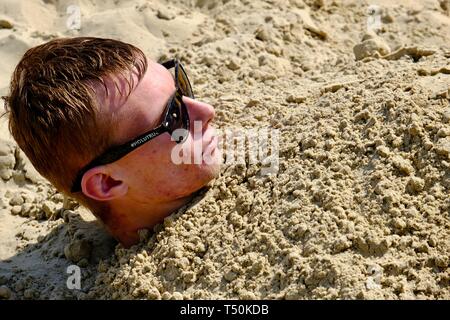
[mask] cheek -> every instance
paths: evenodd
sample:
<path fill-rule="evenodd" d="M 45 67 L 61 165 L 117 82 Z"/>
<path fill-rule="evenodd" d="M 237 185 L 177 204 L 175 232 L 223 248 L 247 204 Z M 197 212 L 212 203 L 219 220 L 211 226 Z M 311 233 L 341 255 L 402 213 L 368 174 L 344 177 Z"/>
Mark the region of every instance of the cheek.
<path fill-rule="evenodd" d="M 178 166 L 173 163 L 171 157 L 171 152 L 174 144 L 168 135 L 162 139 L 155 139 L 154 143 L 143 150 L 136 158 L 136 165 L 135 178 L 142 181 L 148 185 L 153 185 L 158 186 L 159 191 L 165 189 L 180 180 L 180 175 L 183 175 L 183 172 L 188 172 L 190 168 L 183 166 Z"/>
<path fill-rule="evenodd" d="M 209 171 L 207 167 L 200 166 L 193 164 L 175 164 L 171 158 L 172 150 L 175 144 L 171 141 L 169 135 L 163 139 L 155 139 L 155 143 L 142 150 L 135 159 L 134 167 L 136 168 L 133 179 L 135 184 L 142 192 L 144 196 L 159 198 L 170 199 L 191 194 L 200 188 L 211 179 Z M 189 149 L 192 145 L 191 136 L 185 143 Z"/>
<path fill-rule="evenodd" d="M 164 172 L 164 168 L 167 167 L 167 153 L 168 153 L 166 145 L 164 142 L 156 143 L 160 141 L 155 141 L 155 143 L 151 145 L 145 146 L 137 153 L 130 162 L 130 166 L 135 167 L 134 174 L 134 178 L 138 180 L 146 180 L 147 182 L 151 182 L 152 178 L 156 178 Z"/>

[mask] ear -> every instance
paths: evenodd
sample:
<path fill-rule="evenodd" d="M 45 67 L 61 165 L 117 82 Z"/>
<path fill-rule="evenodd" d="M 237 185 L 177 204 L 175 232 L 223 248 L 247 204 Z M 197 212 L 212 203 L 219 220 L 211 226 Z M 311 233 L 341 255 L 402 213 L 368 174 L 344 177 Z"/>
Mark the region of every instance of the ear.
<path fill-rule="evenodd" d="M 84 174 L 81 182 L 82 192 L 87 196 L 96 200 L 101 201 L 106 201 L 123 196 L 127 193 L 128 189 L 128 185 L 122 181 L 112 178 L 109 172 L 109 170 L 107 171 L 105 166 L 99 166 L 89 170 Z"/>

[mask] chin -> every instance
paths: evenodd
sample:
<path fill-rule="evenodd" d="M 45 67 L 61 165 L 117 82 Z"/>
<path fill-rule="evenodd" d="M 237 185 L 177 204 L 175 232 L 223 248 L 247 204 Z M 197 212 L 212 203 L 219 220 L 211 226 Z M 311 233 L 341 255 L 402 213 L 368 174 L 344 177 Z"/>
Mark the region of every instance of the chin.
<path fill-rule="evenodd" d="M 209 167 L 209 180 L 208 182 L 218 177 L 220 173 L 220 167 L 221 169 L 220 163 L 218 164 L 216 164 Z"/>
<path fill-rule="evenodd" d="M 203 164 L 198 166 L 198 170 L 196 174 L 196 179 L 195 183 L 192 184 L 192 193 L 193 193 L 199 190 L 204 187 L 210 182 L 219 176 L 220 172 L 220 163 L 218 164 Z"/>
<path fill-rule="evenodd" d="M 220 172 L 220 169 L 222 161 L 222 154 L 220 149 L 215 145 L 214 145 L 209 157 L 206 157 L 205 154 L 202 155 L 203 159 L 201 166 L 201 170 L 208 172 L 208 174 L 211 178 L 209 179 L 212 179 L 218 176 Z"/>
<path fill-rule="evenodd" d="M 183 187 L 179 189 L 181 191 L 180 196 L 186 197 L 198 191 L 204 187 L 210 182 L 219 176 L 221 167 L 222 157 L 220 152 L 214 152 L 212 158 L 206 160 L 204 159 L 201 164 L 185 164 L 180 173 L 180 180 L 183 181 Z"/>
<path fill-rule="evenodd" d="M 220 170 L 220 164 L 208 164 L 210 165 L 203 164 L 201 170 L 201 178 L 202 176 L 203 185 L 205 185 L 212 180 L 219 176 Z"/>
<path fill-rule="evenodd" d="M 221 165 L 222 156 L 219 150 L 215 150 L 213 158 L 208 161 L 210 162 L 203 161 L 202 165 L 201 166 L 202 171 L 205 171 L 210 180 L 215 178 L 219 175 L 220 171 Z"/>

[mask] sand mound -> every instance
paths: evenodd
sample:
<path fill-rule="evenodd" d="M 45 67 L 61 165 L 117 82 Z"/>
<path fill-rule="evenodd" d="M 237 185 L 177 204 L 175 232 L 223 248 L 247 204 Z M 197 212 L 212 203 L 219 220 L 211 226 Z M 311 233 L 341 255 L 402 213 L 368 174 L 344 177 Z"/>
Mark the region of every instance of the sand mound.
<path fill-rule="evenodd" d="M 155 60 L 177 55 L 187 66 L 197 97 L 216 106 L 216 124 L 223 130 L 231 127 L 279 129 L 280 135 L 279 162 L 276 174 L 263 175 L 264 165 L 246 162 L 236 165 L 224 165 L 221 175 L 190 204 L 147 233 L 143 232 L 141 244 L 126 250 L 102 233 L 87 212 L 73 203 L 68 203 L 31 169 L 26 159 L 6 135 L 0 144 L 0 238 L 0 296 L 18 298 L 211 299 L 215 298 L 264 299 L 346 298 L 449 299 L 450 205 L 450 51 L 447 44 L 450 38 L 450 19 L 447 8 L 438 1 L 379 1 L 381 28 L 367 35 L 367 3 L 354 0 L 337 4 L 333 1 L 174 1 L 131 1 L 115 6 L 111 0 L 96 8 L 93 1 L 85 1 L 81 7 L 86 22 L 78 33 L 115 37 L 141 46 Z M 18 38 L 30 46 L 35 21 L 26 15 L 22 5 L 22 15 L 11 13 L 7 18 L 18 26 L 0 31 L 12 65 Z M 82 273 L 81 290 L 68 290 L 66 267 L 77 263 Z M 45 12 L 64 12 L 66 1 L 47 1 Z"/>

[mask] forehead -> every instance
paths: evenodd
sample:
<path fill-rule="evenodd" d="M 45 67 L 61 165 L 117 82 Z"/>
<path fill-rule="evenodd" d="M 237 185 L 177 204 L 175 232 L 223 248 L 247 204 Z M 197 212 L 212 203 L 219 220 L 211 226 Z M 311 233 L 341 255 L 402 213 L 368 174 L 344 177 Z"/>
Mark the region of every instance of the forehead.
<path fill-rule="evenodd" d="M 149 94 L 165 91 L 167 85 L 173 83 L 173 79 L 169 71 L 161 65 L 153 61 L 149 60 L 146 72 L 139 82 L 137 70 L 134 68 L 132 72 L 125 74 L 113 74 L 103 78 L 104 85 L 95 82 L 94 87 L 97 95 L 97 99 L 102 107 L 100 111 L 108 113 L 118 113 L 126 109 L 127 104 L 146 93 Z"/>
<path fill-rule="evenodd" d="M 103 89 L 99 96 L 101 113 L 107 113 L 111 118 L 115 126 L 113 134 L 114 140 L 120 143 L 127 141 L 149 130 L 160 118 L 162 112 L 168 100 L 175 90 L 174 80 L 170 72 L 161 65 L 149 60 L 148 69 L 139 83 L 136 70 L 128 76 L 129 81 L 132 85 L 131 92 L 126 79 L 122 77 L 113 76 L 105 81 L 108 93 Z"/>

